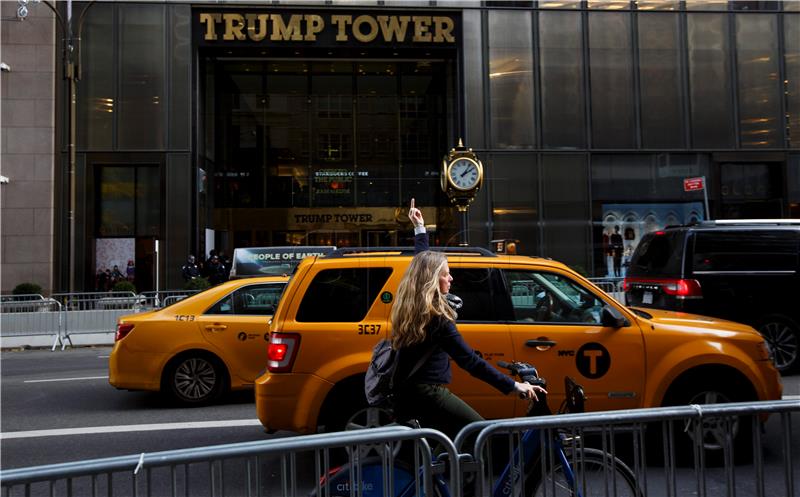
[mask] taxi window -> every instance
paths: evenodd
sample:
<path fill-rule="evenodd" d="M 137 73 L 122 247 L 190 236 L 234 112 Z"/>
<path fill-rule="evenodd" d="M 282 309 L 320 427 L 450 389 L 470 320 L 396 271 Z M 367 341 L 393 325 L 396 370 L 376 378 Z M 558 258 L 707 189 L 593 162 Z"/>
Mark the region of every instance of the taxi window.
<path fill-rule="evenodd" d="M 226 296 L 209 309 L 205 314 L 252 315 L 259 315 L 268 316 L 273 314 L 280 298 L 285 285 L 283 284 L 269 284 L 267 285 L 249 285 L 238 289 Z"/>
<path fill-rule="evenodd" d="M 391 268 L 344 268 L 319 271 L 311 282 L 300 304 L 296 318 L 298 322 L 357 322 L 365 318 L 367 313 L 391 274 Z"/>
<path fill-rule="evenodd" d="M 492 270 L 485 268 L 460 268 L 450 267 L 453 280 L 451 284 L 450 293 L 460 297 L 464 303 L 458 311 L 457 322 L 494 322 L 498 320 L 494 297 L 497 292 L 498 285 L 492 281 L 497 279 L 491 277 Z"/>
<path fill-rule="evenodd" d="M 514 270 L 505 270 L 505 276 L 509 290 L 513 312 L 513 322 L 532 322 L 600 324 L 603 301 L 577 282 L 559 274 L 546 272 Z"/>

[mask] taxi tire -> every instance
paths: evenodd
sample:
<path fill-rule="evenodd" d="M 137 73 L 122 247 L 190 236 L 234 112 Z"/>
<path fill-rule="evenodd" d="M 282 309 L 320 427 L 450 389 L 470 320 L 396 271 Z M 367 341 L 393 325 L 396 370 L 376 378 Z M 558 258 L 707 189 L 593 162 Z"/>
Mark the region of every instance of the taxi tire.
<path fill-rule="evenodd" d="M 664 406 L 674 406 L 713 403 L 742 402 L 757 400 L 749 382 L 735 374 L 703 373 L 699 375 L 685 375 L 671 386 L 664 402 Z M 753 453 L 752 437 L 753 431 L 753 421 L 751 415 L 732 419 L 733 443 L 733 452 L 736 463 L 748 463 L 752 461 Z M 679 465 L 692 465 L 694 460 L 694 439 L 683 431 L 686 425 L 684 421 L 673 421 L 672 427 L 675 443 L 675 457 Z M 724 464 L 724 450 L 720 447 L 713 435 L 717 422 L 724 423 L 719 417 L 704 422 L 705 435 L 711 437 L 703 439 L 705 450 L 705 462 L 707 466 L 719 466 Z M 663 447 L 661 443 L 662 429 L 661 423 L 655 423 L 649 427 L 648 431 L 654 431 L 659 440 L 656 445 L 660 451 Z M 726 428 L 722 424 L 721 429 Z"/>
<path fill-rule="evenodd" d="M 162 391 L 168 394 L 176 403 L 186 406 L 195 406 L 208 405 L 218 399 L 226 389 L 227 383 L 227 372 L 221 361 L 211 354 L 200 351 L 190 351 L 172 359 L 165 368 L 162 378 Z M 193 374 L 192 384 L 183 389 L 179 388 L 176 376 L 180 375 L 185 383 L 187 374 Z M 195 387 L 204 390 L 198 395 L 188 395 L 185 389 Z"/>

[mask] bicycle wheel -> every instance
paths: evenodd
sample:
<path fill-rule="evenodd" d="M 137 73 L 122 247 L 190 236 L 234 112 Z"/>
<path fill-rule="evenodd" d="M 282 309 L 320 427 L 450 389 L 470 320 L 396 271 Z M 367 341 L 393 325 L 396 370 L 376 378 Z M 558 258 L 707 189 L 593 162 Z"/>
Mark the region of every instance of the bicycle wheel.
<path fill-rule="evenodd" d="M 575 479 L 573 485 L 568 481 L 561 462 L 556 460 L 552 468 L 546 466 L 543 476 L 540 460 L 533 467 L 533 473 L 525 486 L 532 490 L 528 495 L 532 497 L 555 497 L 568 496 L 599 497 L 643 497 L 643 493 L 636 482 L 635 476 L 632 470 L 622 461 L 610 454 L 597 449 L 585 448 L 581 450 L 565 449 L 566 456 L 573 471 Z"/>

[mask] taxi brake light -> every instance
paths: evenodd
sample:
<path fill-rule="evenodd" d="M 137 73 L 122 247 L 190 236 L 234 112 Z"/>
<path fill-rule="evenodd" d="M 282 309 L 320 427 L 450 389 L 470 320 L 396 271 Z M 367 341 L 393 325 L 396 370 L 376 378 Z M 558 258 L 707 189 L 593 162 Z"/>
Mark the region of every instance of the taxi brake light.
<path fill-rule="evenodd" d="M 693 279 L 678 279 L 676 280 L 672 280 L 663 285 L 663 289 L 666 294 L 676 296 L 680 298 L 685 298 L 702 297 L 702 290 L 698 281 Z"/>
<path fill-rule="evenodd" d="M 118 323 L 115 335 L 115 342 L 121 340 L 127 336 L 134 328 L 134 324 L 130 323 Z"/>
<path fill-rule="evenodd" d="M 279 373 L 290 372 L 299 348 L 300 335 L 293 333 L 286 333 L 274 332 L 270 334 L 269 344 L 267 350 L 268 362 L 267 366 L 270 373 Z"/>

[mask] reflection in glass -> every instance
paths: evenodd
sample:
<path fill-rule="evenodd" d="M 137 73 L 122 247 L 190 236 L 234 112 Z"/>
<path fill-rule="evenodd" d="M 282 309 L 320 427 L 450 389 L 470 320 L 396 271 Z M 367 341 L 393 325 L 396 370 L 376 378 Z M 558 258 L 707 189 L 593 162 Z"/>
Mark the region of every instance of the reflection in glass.
<path fill-rule="evenodd" d="M 685 96 L 682 91 L 679 31 L 679 15 L 653 14 L 642 14 L 638 17 L 640 89 L 641 93 L 641 112 L 642 144 L 643 148 L 684 148 L 684 122 L 683 103 Z"/>
<path fill-rule="evenodd" d="M 582 26 L 580 13 L 555 12 L 539 12 L 539 43 L 543 145 L 549 148 L 568 147 L 581 148 L 585 146 L 585 99 L 583 73 Z"/>
<path fill-rule="evenodd" d="M 539 179 L 536 155 L 518 154 L 510 155 L 498 154 L 491 157 L 487 165 L 492 172 L 492 179 L 490 183 L 492 203 L 492 239 L 518 239 L 517 253 L 525 255 L 535 255 L 540 253 L 539 242 L 539 208 L 538 189 Z"/>
<path fill-rule="evenodd" d="M 117 236 L 131 236 L 135 234 L 135 168 L 129 167 L 102 166 L 100 170 L 99 211 L 99 219 L 98 236 L 102 237 Z"/>
<path fill-rule="evenodd" d="M 588 225 L 575 220 L 585 220 L 590 218 L 589 197 L 589 178 L 585 155 L 542 155 L 541 170 L 543 240 L 543 256 L 552 257 L 569 265 L 578 265 L 588 269 L 588 258 L 589 234 Z"/>
<path fill-rule="evenodd" d="M 728 6 L 728 0 L 686 0 L 686 10 L 727 10 Z"/>
<path fill-rule="evenodd" d="M 113 142 L 113 122 L 115 107 L 114 71 L 115 71 L 113 44 L 108 42 L 113 36 L 113 6 L 106 4 L 96 4 L 88 11 L 82 33 L 82 58 L 93 63 L 83 65 L 81 82 L 77 85 L 78 96 L 76 133 L 79 149 L 111 150 Z M 66 126 L 64 132 L 66 137 Z"/>
<path fill-rule="evenodd" d="M 689 63 L 689 74 L 692 132 L 692 146 L 702 148 L 728 148 L 733 146 L 733 136 L 731 100 L 731 73 L 729 61 L 729 30 L 726 14 L 694 13 L 687 16 Z"/>
<path fill-rule="evenodd" d="M 800 148 L 800 15 L 784 15 L 784 43 L 785 57 L 784 61 L 786 78 L 783 85 L 786 102 L 786 120 L 788 140 L 790 148 Z"/>
<path fill-rule="evenodd" d="M 532 47 L 531 14 L 526 11 L 489 11 L 489 73 L 492 145 L 497 148 L 530 148 L 534 146 L 533 100 Z"/>
<path fill-rule="evenodd" d="M 636 6 L 637 10 L 643 11 L 654 10 L 678 10 L 680 6 L 680 2 L 676 0 L 638 0 L 634 2 Z"/>
<path fill-rule="evenodd" d="M 630 9 L 631 4 L 629 1 L 617 0 L 588 0 L 587 3 L 588 8 L 593 9 L 613 10 L 617 10 Z"/>
<path fill-rule="evenodd" d="M 589 42 L 592 130 L 593 146 L 599 148 L 635 148 L 634 132 L 635 124 L 634 116 L 631 44 L 630 15 L 623 13 L 591 12 L 589 16 Z"/>
<path fill-rule="evenodd" d="M 120 66 L 119 82 L 120 86 L 119 100 L 118 139 L 119 147 L 123 149 L 162 149 L 165 145 L 166 102 L 165 97 L 165 7 L 161 5 L 144 5 L 124 4 L 119 6 L 120 52 L 119 62 Z"/>
<path fill-rule="evenodd" d="M 777 15 L 736 15 L 736 31 L 740 137 L 742 147 L 783 147 L 778 58 Z"/>

